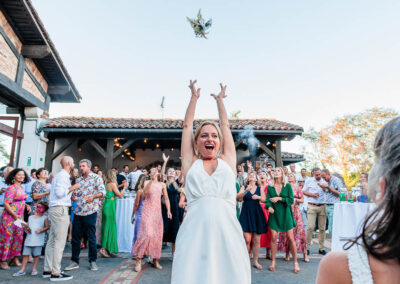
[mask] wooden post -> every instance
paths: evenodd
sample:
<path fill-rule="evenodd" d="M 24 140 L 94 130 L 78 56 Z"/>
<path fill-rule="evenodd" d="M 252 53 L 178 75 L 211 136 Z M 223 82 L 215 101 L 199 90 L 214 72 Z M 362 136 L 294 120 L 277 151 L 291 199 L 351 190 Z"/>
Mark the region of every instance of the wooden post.
<path fill-rule="evenodd" d="M 45 168 L 50 172 L 52 171 L 52 164 L 53 160 L 52 157 L 53 155 L 55 142 L 54 139 L 49 139 L 49 141 L 46 146 L 45 164 Z"/>
<path fill-rule="evenodd" d="M 276 160 L 275 158 L 276 166 L 278 167 L 282 167 L 283 165 L 281 149 L 281 142 L 282 141 L 278 140 L 274 143 L 276 143 L 275 152 L 275 156 Z"/>
<path fill-rule="evenodd" d="M 106 171 L 112 168 L 113 164 L 114 156 L 113 158 L 114 152 L 114 139 L 107 139 L 106 159 L 106 167 L 105 169 Z"/>

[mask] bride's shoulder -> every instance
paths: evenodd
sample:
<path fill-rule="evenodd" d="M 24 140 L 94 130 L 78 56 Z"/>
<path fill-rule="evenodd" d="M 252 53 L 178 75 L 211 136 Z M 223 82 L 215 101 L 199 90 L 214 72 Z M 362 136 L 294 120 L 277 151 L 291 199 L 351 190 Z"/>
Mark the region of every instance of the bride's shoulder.
<path fill-rule="evenodd" d="M 236 169 L 236 157 L 233 158 L 228 155 L 225 155 L 223 154 L 218 158 L 223 161 L 232 169 L 233 173 L 236 177 L 237 174 Z"/>

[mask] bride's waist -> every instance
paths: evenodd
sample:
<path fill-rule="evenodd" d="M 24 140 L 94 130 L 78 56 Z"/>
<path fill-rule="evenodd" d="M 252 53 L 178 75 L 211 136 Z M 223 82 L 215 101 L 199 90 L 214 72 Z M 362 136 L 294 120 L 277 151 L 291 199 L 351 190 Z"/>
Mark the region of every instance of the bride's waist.
<path fill-rule="evenodd" d="M 208 206 L 213 205 L 209 203 L 218 203 L 226 205 L 235 208 L 236 204 L 236 201 L 232 198 L 216 196 L 208 195 L 202 195 L 204 196 L 194 197 L 188 199 L 188 209 L 191 207 L 198 206 L 202 205 L 204 202 Z M 217 205 L 219 204 L 214 204 Z"/>

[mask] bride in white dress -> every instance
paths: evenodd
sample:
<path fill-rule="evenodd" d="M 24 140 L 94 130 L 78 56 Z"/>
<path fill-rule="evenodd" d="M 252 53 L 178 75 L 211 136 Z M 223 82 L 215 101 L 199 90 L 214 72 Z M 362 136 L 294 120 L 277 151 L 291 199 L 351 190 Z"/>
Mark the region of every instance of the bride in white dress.
<path fill-rule="evenodd" d="M 201 90 L 195 88 L 195 82 L 190 81 L 191 99 L 185 117 L 182 136 L 182 169 L 185 175 L 185 192 L 188 206 L 185 218 L 178 232 L 172 270 L 172 278 L 171 283 L 176 284 L 190 283 L 195 284 L 236 284 L 246 284 L 251 283 L 251 271 L 249 257 L 243 236 L 243 232 L 236 216 L 236 189 L 235 185 L 236 167 L 236 151 L 223 101 L 225 94 L 226 86 L 221 85 L 221 92 L 217 95 L 212 94 L 217 103 L 220 127 L 215 122 L 206 121 L 198 126 L 193 137 L 193 122 L 196 104 Z"/>

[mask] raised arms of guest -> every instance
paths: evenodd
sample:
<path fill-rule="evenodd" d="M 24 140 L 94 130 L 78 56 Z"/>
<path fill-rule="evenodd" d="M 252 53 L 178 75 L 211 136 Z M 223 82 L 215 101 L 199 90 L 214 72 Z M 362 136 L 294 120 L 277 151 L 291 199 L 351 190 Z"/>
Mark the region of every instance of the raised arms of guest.
<path fill-rule="evenodd" d="M 196 105 L 198 99 L 200 95 L 200 88 L 196 89 L 195 84 L 198 81 L 190 81 L 191 98 L 185 116 L 183 128 L 181 149 L 182 153 L 182 169 L 185 176 L 191 166 L 198 158 L 194 150 L 194 147 L 201 155 L 201 157 L 205 163 L 213 162 L 215 148 L 222 145 L 222 152 L 220 158 L 224 160 L 232 169 L 236 174 L 236 151 L 232 135 L 230 129 L 227 115 L 223 100 L 226 96 L 225 92 L 227 87 L 220 84 L 221 89 L 218 95 L 211 94 L 216 101 L 219 115 L 219 122 L 221 131 L 222 139 L 219 138 L 219 134 L 215 127 L 211 125 L 207 127 L 209 125 L 203 126 L 195 142 L 193 139 L 193 123 Z M 215 171 L 217 164 L 213 165 Z M 212 167 L 210 164 L 210 169 L 212 174 Z"/>
<path fill-rule="evenodd" d="M 161 179 L 164 183 L 167 179 L 167 177 L 165 173 L 166 169 L 166 166 L 169 159 L 169 156 L 167 156 L 163 153 L 162 155 L 163 163 L 161 171 Z"/>

